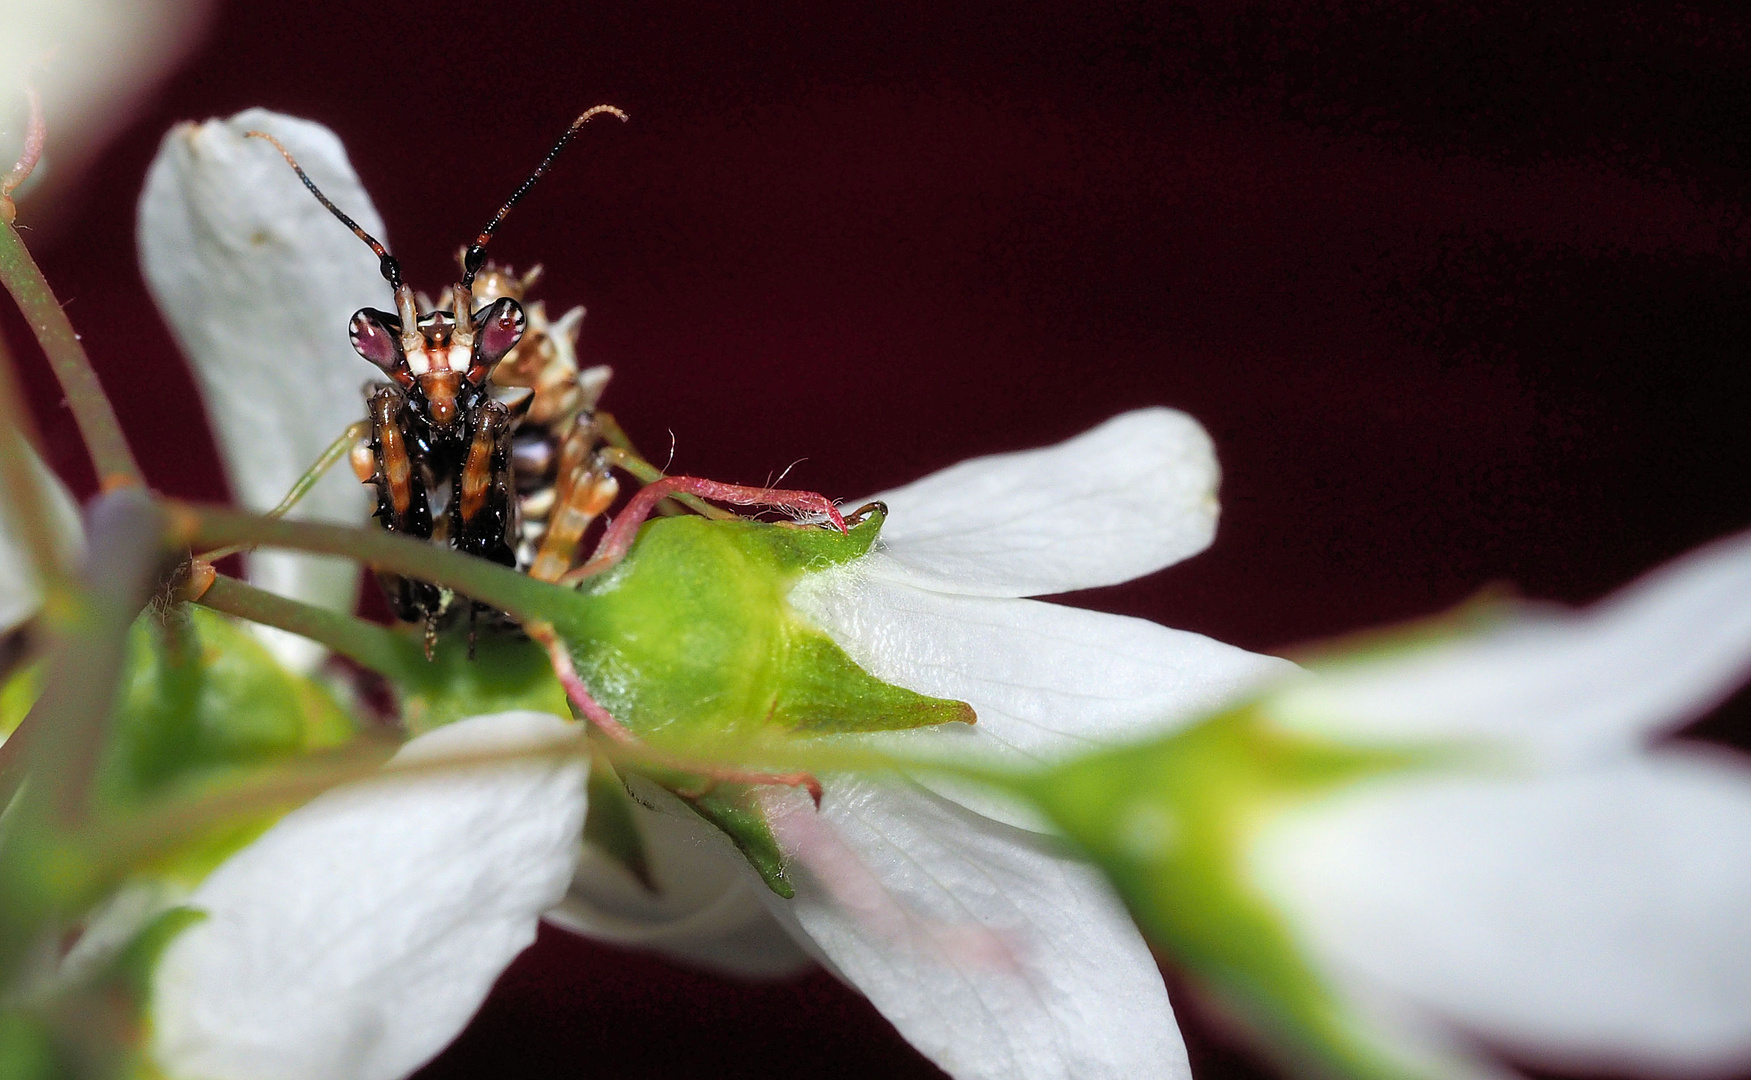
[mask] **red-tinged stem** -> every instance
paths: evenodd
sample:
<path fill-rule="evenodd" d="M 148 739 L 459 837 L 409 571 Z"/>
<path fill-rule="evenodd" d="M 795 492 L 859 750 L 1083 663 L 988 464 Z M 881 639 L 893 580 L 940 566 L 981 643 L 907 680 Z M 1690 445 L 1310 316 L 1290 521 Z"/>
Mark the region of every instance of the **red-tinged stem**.
<path fill-rule="evenodd" d="M 144 486 L 143 475 L 122 431 L 119 421 L 71 324 L 13 225 L 0 223 L 0 280 L 18 305 L 42 347 L 70 407 L 104 490 Z"/>
<path fill-rule="evenodd" d="M 738 505 L 783 508 L 824 515 L 842 533 L 849 531 L 837 507 L 825 496 L 815 492 L 727 484 L 694 477 L 678 476 L 663 478 L 647 485 L 629 502 L 604 534 L 594 554 L 584 565 L 561 579 L 561 584 L 572 584 L 602 572 L 619 562 L 630 548 L 640 527 L 660 500 L 680 492 Z"/>

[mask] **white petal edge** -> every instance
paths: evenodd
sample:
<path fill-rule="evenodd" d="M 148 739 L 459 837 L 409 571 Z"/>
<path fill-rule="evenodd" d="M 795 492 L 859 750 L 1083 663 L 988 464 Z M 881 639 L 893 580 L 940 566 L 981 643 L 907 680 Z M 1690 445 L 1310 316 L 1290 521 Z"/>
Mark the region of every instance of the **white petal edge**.
<path fill-rule="evenodd" d="M 1121 903 L 1093 868 L 1062 855 L 1047 838 L 995 823 L 909 783 L 834 777 L 827 784 L 822 817 L 901 905 L 939 926 L 993 932 L 1010 944 L 1017 967 L 971 962 L 929 942 L 899 940 L 848 911 L 804 869 L 796 874 L 796 900 L 763 897 L 780 919 L 796 927 L 839 975 L 866 995 L 913 1046 L 958 1080 L 1190 1080 L 1189 1065 L 1158 968 Z"/>
<path fill-rule="evenodd" d="M 969 702 L 978 714 L 977 723 L 869 736 L 907 754 L 981 758 L 1018 765 L 1044 764 L 1119 742 L 1162 734 L 1228 706 L 1299 670 L 1287 660 L 1248 652 L 1194 633 L 1170 629 L 1148 621 L 1030 600 L 955 596 L 918 589 L 871 574 L 854 565 L 805 576 L 789 597 L 794 607 L 824 631 L 862 668 L 880 679 L 928 695 Z M 927 786 L 985 815 L 1027 829 L 1047 831 L 1038 815 L 992 791 L 930 777 Z"/>
<path fill-rule="evenodd" d="M 1204 550 L 1214 538 L 1219 472 L 1211 440 L 1196 420 L 1178 410 L 1152 408 L 1123 413 L 1068 441 L 1039 449 L 974 458 L 877 496 L 890 510 L 878 549 L 880 572 L 899 581 L 944 592 L 988 596 L 1036 596 L 1115 584 L 1147 575 Z"/>
<path fill-rule="evenodd" d="M 658 952 L 685 965 L 746 978 L 777 978 L 799 973 L 814 962 L 768 912 L 760 897 L 768 888 L 750 873 L 746 860 L 723 835 L 669 793 L 641 779 L 631 779 L 639 801 L 632 809 L 659 892 L 652 894 L 615 861 L 587 846 L 565 900 L 546 914 L 547 921 L 563 929 L 599 941 Z"/>
<path fill-rule="evenodd" d="M 235 496 L 241 505 L 260 512 L 277 504 L 297 478 L 350 423 L 364 416 L 360 388 L 375 371 L 349 347 L 347 320 L 362 305 L 390 306 L 390 294 L 373 253 L 312 198 L 271 144 L 244 136 L 249 129 L 265 130 L 284 142 L 323 191 L 367 230 L 382 239 L 382 224 L 333 133 L 320 125 L 256 108 L 226 119 L 180 125 L 168 132 L 148 173 L 137 219 L 142 270 L 160 310 L 194 368 Z M 357 567 L 346 561 L 269 551 L 249 557 L 249 578 L 264 589 L 348 612 L 356 599 Z M 346 468 L 338 468 L 315 487 L 293 513 L 297 517 L 357 524 L 367 515 L 367 491 Z M 308 669 L 322 653 L 314 643 L 279 632 L 263 633 L 285 662 Z"/>
<path fill-rule="evenodd" d="M 1349 740 L 1476 741 L 1517 749 L 1529 760 L 1560 761 L 1624 752 L 1703 713 L 1751 675 L 1751 532 L 1713 543 L 1656 571 L 1579 614 L 1531 609 L 1484 633 L 1377 660 L 1339 666 L 1295 684 L 1267 706 L 1281 725 Z"/>
<path fill-rule="evenodd" d="M 1255 877 L 1291 919 L 1315 957 L 1342 980 L 1538 1065 L 1583 1074 L 1671 1076 L 1742 1075 L 1751 1060 L 1751 799 L 1751 771 L 1742 757 L 1676 746 L 1647 758 L 1539 776 L 1409 778 L 1377 783 L 1292 815 L 1267 829 L 1251 861 Z"/>
<path fill-rule="evenodd" d="M 25 524 L 16 505 L 0 503 L 0 633 L 13 629 L 34 615 L 41 602 L 41 587 L 26 540 Z M 47 528 L 63 563 L 74 567 L 83 555 L 83 534 L 78 509 L 68 489 L 27 446 L 27 455 L 49 518 Z"/>
<path fill-rule="evenodd" d="M 465 1026 L 504 967 L 534 940 L 539 914 L 561 899 L 573 871 L 585 807 L 585 765 L 578 752 L 378 779 L 326 793 L 289 814 L 196 887 L 188 903 L 208 914 L 170 942 L 153 976 L 151 1054 L 167 1074 L 190 1080 L 394 1080 L 434 1056 Z M 395 761 L 432 763 L 503 751 L 578 748 L 578 727 L 547 714 L 518 712 L 470 718 L 423 735 L 402 748 Z"/>

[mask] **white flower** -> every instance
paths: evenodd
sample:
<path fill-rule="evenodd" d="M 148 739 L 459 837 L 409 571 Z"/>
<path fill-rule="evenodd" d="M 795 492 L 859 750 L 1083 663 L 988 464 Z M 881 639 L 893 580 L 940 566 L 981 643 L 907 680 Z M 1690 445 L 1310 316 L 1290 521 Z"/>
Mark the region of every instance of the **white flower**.
<path fill-rule="evenodd" d="M 577 725 L 541 713 L 506 713 L 463 720 L 414 739 L 395 756 L 395 765 L 427 765 L 489 754 L 559 749 L 559 754 L 491 764 L 460 765 L 336 788 L 290 813 L 202 881 L 185 903 L 206 915 L 172 940 L 153 971 L 151 1053 L 165 1073 L 180 1080 L 390 1080 L 413 1071 L 445 1047 L 470 1019 L 503 969 L 534 940 L 539 915 L 562 896 L 575 864 L 585 808 L 585 774 Z"/>
<path fill-rule="evenodd" d="M 1568 1071 L 1654 1075 L 1740 1075 L 1751 1063 L 1751 773 L 1742 754 L 1660 738 L 1711 708 L 1751 673 L 1751 533 L 1696 551 L 1583 613 L 1530 609 L 1478 635 L 1339 666 L 1266 699 L 1264 711 L 1279 726 L 1360 746 L 1455 748 L 1458 765 L 1388 774 L 1344 789 L 1280 818 L 1263 832 L 1249 860 L 1253 878 L 1282 911 L 1297 938 L 1375 1037 L 1436 1074 L 1480 1070 L 1462 1050 L 1478 1040 L 1523 1061 Z"/>
<path fill-rule="evenodd" d="M 1096 870 L 1065 855 L 1027 811 L 972 789 L 870 778 L 828 777 L 820 816 L 898 904 L 939 932 L 932 938 L 898 933 L 838 884 L 800 873 L 794 902 L 773 896 L 726 843 L 676 803 L 641 787 L 640 796 L 664 810 L 638 814 L 662 893 L 651 897 L 599 857 L 586 857 L 569 900 L 550 920 L 591 936 L 658 949 L 690 962 L 748 975 L 793 969 L 806 952 L 867 995 L 908 1040 L 957 1079 L 1185 1077 L 1189 1069 L 1158 970 L 1135 927 Z M 971 460 L 883 496 L 891 511 L 878 549 L 849 567 L 804 577 L 791 599 L 872 675 L 916 691 L 970 702 L 979 722 L 876 737 L 918 753 L 934 745 L 1015 762 L 1056 760 L 1103 742 L 1176 727 L 1293 666 L 1148 622 L 1015 598 L 1117 583 L 1158 569 L 1204 548 L 1214 531 L 1217 470 L 1207 435 L 1183 413 L 1153 409 L 1128 413 L 1055 448 Z M 932 948 L 956 927 L 993 933 L 1011 948 L 1010 966 L 968 949 Z"/>
<path fill-rule="evenodd" d="M 649 946 L 695 963 L 744 974 L 782 973 L 815 957 L 868 995 L 914 1044 L 958 1078 L 1185 1077 L 1188 1068 L 1159 972 L 1135 927 L 1096 870 L 1067 856 L 1026 810 L 957 786 L 829 777 L 821 817 L 892 906 L 935 935 L 910 938 L 857 902 L 855 883 L 799 876 L 794 902 L 773 896 L 723 837 L 654 786 L 639 791 L 658 811 L 635 809 L 663 892 L 653 897 L 593 852 L 555 921 L 589 935 Z M 880 548 L 848 568 L 809 577 L 792 601 L 873 675 L 919 692 L 971 702 L 980 717 L 974 729 L 888 735 L 917 751 L 936 744 L 1013 760 L 1050 760 L 1112 737 L 1170 726 L 1209 710 L 1290 666 L 1152 623 L 1016 599 L 1128 581 L 1202 550 L 1214 532 L 1217 471 L 1208 436 L 1185 415 L 1157 408 L 1125 415 L 1057 448 L 971 461 L 884 496 L 891 509 Z M 377 221 L 333 137 L 312 125 L 256 111 L 168 135 L 140 206 L 141 252 L 146 274 L 199 373 L 239 497 L 253 507 L 267 506 L 359 411 L 356 387 L 368 370 L 348 352 L 342 328 L 354 308 L 386 298 L 372 255 L 310 199 L 269 146 L 241 137 L 251 127 L 279 134 L 332 199 L 374 232 Z M 364 519 L 361 487 L 343 476 L 319 512 L 345 521 Z M 269 579 L 258 561 L 252 571 L 275 588 L 310 600 L 317 578 L 305 569 Z M 957 928 L 1002 943 L 1013 964 L 952 946 Z"/>
<path fill-rule="evenodd" d="M 178 125 L 166 135 L 148 174 L 139 209 L 138 233 L 142 271 L 164 316 L 194 368 L 236 500 L 257 512 L 275 506 L 301 474 L 364 411 L 359 391 L 372 370 L 350 348 L 345 329 L 353 312 L 363 306 L 393 307 L 374 255 L 310 196 L 271 145 L 243 135 L 252 128 L 273 134 L 287 146 L 318 185 L 368 231 L 382 238 L 382 224 L 332 132 L 318 125 L 255 108 L 223 121 Z M 350 613 L 355 600 L 358 569 L 348 561 L 280 552 L 261 552 L 249 556 L 249 578 L 263 588 Z M 293 516 L 355 524 L 365 520 L 368 492 L 345 467 L 331 471 L 300 503 Z M 323 653 L 313 642 L 269 628 L 259 628 L 265 640 L 293 667 L 310 667 Z"/>

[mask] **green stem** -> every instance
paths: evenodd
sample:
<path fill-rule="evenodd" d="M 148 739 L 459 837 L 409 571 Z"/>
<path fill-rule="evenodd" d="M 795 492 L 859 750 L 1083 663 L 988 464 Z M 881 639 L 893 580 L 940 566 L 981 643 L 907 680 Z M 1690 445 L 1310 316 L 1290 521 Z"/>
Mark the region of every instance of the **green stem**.
<path fill-rule="evenodd" d="M 353 617 L 286 598 L 220 574 L 197 602 L 214 610 L 265 625 L 272 626 L 315 641 L 390 679 L 401 680 L 418 676 L 428 665 L 418 644 L 391 630 Z"/>
<path fill-rule="evenodd" d="M 142 473 L 125 438 L 112 405 L 103 390 L 78 337 L 16 229 L 9 224 L 0 226 L 0 279 L 20 307 L 42 347 L 67 399 L 105 491 L 122 486 L 144 486 Z"/>
<path fill-rule="evenodd" d="M 576 599 L 572 590 L 536 580 L 485 560 L 444 549 L 435 544 L 378 530 L 263 517 L 237 511 L 166 501 L 179 542 L 215 546 L 235 544 L 268 546 L 350 558 L 380 569 L 449 588 L 465 596 L 497 607 L 519 619 L 552 619 L 555 612 Z"/>

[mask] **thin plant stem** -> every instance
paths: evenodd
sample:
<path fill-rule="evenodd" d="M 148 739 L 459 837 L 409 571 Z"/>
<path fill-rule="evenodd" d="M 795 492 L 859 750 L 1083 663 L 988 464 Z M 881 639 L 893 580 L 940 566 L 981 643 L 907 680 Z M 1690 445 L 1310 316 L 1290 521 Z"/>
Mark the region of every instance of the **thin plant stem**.
<path fill-rule="evenodd" d="M 444 549 L 431 543 L 378 530 L 265 517 L 231 510 L 166 501 L 175 541 L 216 546 L 235 544 L 276 547 L 354 559 L 376 568 L 450 588 L 465 596 L 497 607 L 521 620 L 550 618 L 554 609 L 574 597 L 571 591 L 527 576 L 485 560 Z"/>
<path fill-rule="evenodd" d="M 419 645 L 394 631 L 360 619 L 295 601 L 220 574 L 196 602 L 213 610 L 293 633 L 317 642 L 388 678 L 397 679 L 421 672 L 428 664 Z"/>
<path fill-rule="evenodd" d="M 633 450 L 612 443 L 600 451 L 603 460 L 612 467 L 618 468 L 647 484 L 666 478 L 666 474 Z M 697 513 L 715 520 L 735 520 L 739 515 L 715 505 L 697 496 L 686 493 L 676 493 L 667 497 L 664 501 L 672 500 L 680 503 Z"/>
<path fill-rule="evenodd" d="M 0 281 L 18 304 L 43 349 L 73 413 L 104 490 L 144 486 L 143 475 L 123 433 L 111 402 L 103 390 L 78 336 L 13 224 L 4 224 L 0 226 Z"/>

